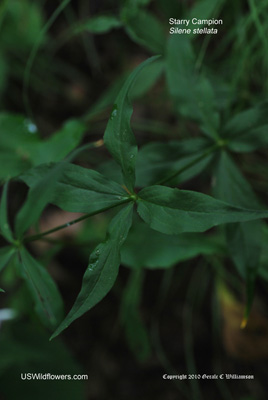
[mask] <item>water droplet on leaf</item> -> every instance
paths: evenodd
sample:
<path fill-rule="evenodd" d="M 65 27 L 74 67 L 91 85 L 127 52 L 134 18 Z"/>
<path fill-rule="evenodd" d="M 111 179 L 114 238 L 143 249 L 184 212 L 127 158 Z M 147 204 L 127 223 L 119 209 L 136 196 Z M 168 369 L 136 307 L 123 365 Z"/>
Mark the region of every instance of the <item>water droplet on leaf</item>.
<path fill-rule="evenodd" d="M 118 110 L 117 105 L 114 105 L 112 111 L 110 115 L 110 120 L 113 120 L 117 115 Z"/>
<path fill-rule="evenodd" d="M 24 122 L 24 124 L 29 133 L 34 134 L 37 132 L 37 127 L 31 120 L 27 119 L 25 119 Z"/>
<path fill-rule="evenodd" d="M 123 244 L 125 240 L 125 236 L 124 235 L 120 235 L 119 241 L 119 245 L 122 245 Z"/>

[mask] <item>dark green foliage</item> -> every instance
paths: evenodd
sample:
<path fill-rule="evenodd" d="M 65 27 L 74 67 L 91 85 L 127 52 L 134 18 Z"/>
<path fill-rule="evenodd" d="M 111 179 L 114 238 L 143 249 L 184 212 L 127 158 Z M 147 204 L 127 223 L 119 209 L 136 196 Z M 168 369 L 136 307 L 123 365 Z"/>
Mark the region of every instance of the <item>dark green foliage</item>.
<path fill-rule="evenodd" d="M 140 11 L 134 14 L 128 15 L 127 14 L 122 17 L 125 27 L 127 33 L 133 41 L 149 49 L 153 53 L 162 54 L 164 50 L 165 38 L 162 26 L 156 18 L 152 15 L 144 11 Z M 150 27 L 150 29 L 147 28 Z"/>
<path fill-rule="evenodd" d="M 0 229 L 1 233 L 7 241 L 12 242 L 13 240 L 12 233 L 9 225 L 8 218 L 7 200 L 7 196 L 8 186 L 6 183 L 3 188 L 3 191 L 0 206 Z"/>
<path fill-rule="evenodd" d="M 44 324 L 53 329 L 59 322 L 62 316 L 62 300 L 55 283 L 44 267 L 31 256 L 26 249 L 22 247 L 19 251 L 18 256 L 19 260 L 18 265 L 22 276 L 28 286 L 35 303 L 35 307 L 37 312 Z"/>
<path fill-rule="evenodd" d="M 86 128 L 83 122 L 76 120 L 67 121 L 62 128 L 57 132 L 48 140 L 41 140 L 36 125 L 30 120 L 23 116 L 6 113 L 0 113 L 0 127 L 1 131 L 0 144 L 0 154 L 2 162 L 2 167 L 0 173 L 0 180 L 4 181 L 18 175 L 32 166 L 50 162 L 59 161 L 69 154 L 75 147 L 79 145 Z"/>
<path fill-rule="evenodd" d="M 83 118 L 69 118 L 53 135 L 45 139 L 33 121 L 26 116 L 3 111 L 0 115 L 0 181 L 4 184 L 0 205 L 0 230 L 4 245 L 0 250 L 0 270 L 3 274 L 10 269 L 12 276 L 19 276 L 26 285 L 40 320 L 55 337 L 104 298 L 114 285 L 121 264 L 131 268 L 130 277 L 123 296 L 120 318 L 130 347 L 140 361 L 147 358 L 151 350 L 149 336 L 139 309 L 143 291 L 145 269 L 170 268 L 180 263 L 197 257 L 208 262 L 217 260 L 221 266 L 227 260 L 245 283 L 247 295 L 245 314 L 246 320 L 252 304 L 256 280 L 260 277 L 267 280 L 267 230 L 262 219 L 268 217 L 265 195 L 258 196 L 251 185 L 250 173 L 244 173 L 246 163 L 242 153 L 250 153 L 257 157 L 267 150 L 268 107 L 265 93 L 255 102 L 247 97 L 253 86 L 260 87 L 261 80 L 255 73 L 259 53 L 246 70 L 239 68 L 233 72 L 233 65 L 241 63 L 231 45 L 233 39 L 238 47 L 247 42 L 251 24 L 256 24 L 258 35 L 253 37 L 246 52 L 253 57 L 258 37 L 267 45 L 254 2 L 250 2 L 251 16 L 240 16 L 244 26 L 240 38 L 231 29 L 224 39 L 219 35 L 221 45 L 206 54 L 211 38 L 204 39 L 200 48 L 200 37 L 178 35 L 166 37 L 167 23 L 154 11 L 154 7 L 166 8 L 165 1 L 158 0 L 155 5 L 146 0 L 134 1 L 121 1 L 115 15 L 104 13 L 73 24 L 69 31 L 63 33 L 61 40 L 86 34 L 86 44 L 95 52 L 93 34 L 123 34 L 126 40 L 142 46 L 141 60 L 130 74 L 123 72 L 114 83 L 98 96 Z M 54 243 L 54 248 L 41 261 L 27 245 L 51 233 L 110 209 L 113 217 L 95 222 L 72 244 L 86 246 L 83 250 L 89 257 L 89 263 L 84 273 L 81 289 L 67 316 L 63 319 L 63 304 L 56 284 L 43 264 L 64 247 L 64 243 Z M 39 8 L 24 0 L 29 12 L 24 15 L 20 2 L 15 0 L 13 8 L 6 4 L 7 19 L 3 21 L 0 64 L 0 89 L 4 87 L 16 42 L 21 38 L 21 54 L 31 51 L 24 77 L 24 93 L 25 97 L 32 81 L 43 87 L 39 76 L 33 68 L 34 63 L 42 64 L 42 55 L 37 57 L 39 44 L 46 52 L 47 30 L 68 2 L 62 2 L 42 30 Z M 170 13 L 212 18 L 227 6 L 224 1 L 202 0 L 189 8 L 185 2 L 169 1 L 167 7 Z M 45 208 L 51 204 L 65 211 L 86 214 L 47 231 L 32 233 Z M 18 181 L 28 185 L 28 192 L 12 215 L 8 206 L 8 181 L 13 185 Z M 140 119 L 133 112 L 133 104 L 138 98 L 141 103 L 159 101 L 157 111 L 149 109 Z M 99 117 L 103 136 L 97 142 L 87 137 Z M 217 59 L 231 47 L 232 68 L 226 63 L 222 71 Z M 11 33 L 22 16 L 29 27 L 21 37 Z M 242 78 L 236 74 L 241 73 L 245 79 L 254 76 L 242 91 L 236 90 L 236 84 Z M 97 57 L 91 71 L 93 77 L 98 76 L 100 69 Z M 104 144 L 108 151 L 100 156 L 100 161 L 94 151 Z M 110 106 L 110 118 L 101 117 Z M 90 144 L 77 148 L 84 139 Z M 46 63 L 53 69 L 52 57 Z M 157 97 L 163 85 L 166 91 Z M 65 17 L 71 20 L 73 15 L 66 13 Z M 106 231 L 106 239 L 98 244 Z M 168 115 L 161 125 L 162 115 Z M 0 284 L 8 292 L 9 286 Z M 101 123 L 106 118 L 106 129 Z"/>
<path fill-rule="evenodd" d="M 123 264 L 131 267 L 137 269 L 144 267 L 151 269 L 168 268 L 176 265 L 177 263 L 194 258 L 201 254 L 205 255 L 214 254 L 224 254 L 226 250 L 223 245 L 220 237 L 208 236 L 199 234 L 189 233 L 174 236 L 166 235 L 151 229 L 145 224 L 140 221 L 136 221 L 131 229 L 126 242 L 122 249 L 122 260 Z"/>
<path fill-rule="evenodd" d="M 90 20 L 80 24 L 74 29 L 74 33 L 79 33 L 85 31 L 90 31 L 88 32 L 99 34 L 106 33 L 115 28 L 119 28 L 122 24 L 119 19 L 113 16 L 109 16 L 109 15 L 105 16 L 103 15 L 98 17 L 97 17 L 90 19 Z"/>
<path fill-rule="evenodd" d="M 245 221 L 268 217 L 268 212 L 259 210 L 250 210 L 237 207 L 230 204 L 219 201 L 209 196 L 199 193 L 168 188 L 160 186 L 152 186 L 144 189 L 139 193 L 138 210 L 141 217 L 154 229 L 167 234 L 178 234 L 184 232 L 203 232 L 217 225 L 230 222 Z"/>
<path fill-rule="evenodd" d="M 195 62 L 195 57 L 191 42 L 186 37 L 179 35 L 174 35 L 170 37 L 167 46 L 167 82 L 171 96 L 173 99 L 176 111 L 183 116 L 197 121 L 201 124 L 201 128 L 206 135 L 214 139 L 218 139 L 219 116 L 215 107 L 215 100 L 212 86 L 207 77 L 201 72 L 196 71 Z"/>
<path fill-rule="evenodd" d="M 56 336 L 69 326 L 72 322 L 94 306 L 110 291 L 116 279 L 120 262 L 120 249 L 127 237 L 132 221 L 132 204 L 124 207 L 114 218 L 109 226 L 106 241 L 96 247 L 89 257 L 89 264 L 84 275 L 81 291 L 80 292 L 73 307 L 67 316 L 57 329 L 52 336 L 53 339 Z"/>
<path fill-rule="evenodd" d="M 66 346 L 60 341 L 49 342 L 49 337 L 46 331 L 30 323 L 21 322 L 18 327 L 18 322 L 12 322 L 1 331 L 0 343 L 1 353 L 0 369 L 1 373 L 1 395 L 7 398 L 16 398 L 20 392 L 20 399 L 25 400 L 31 398 L 38 393 L 38 399 L 43 400 L 49 398 L 53 400 L 63 400 L 70 397 L 80 400 L 84 399 L 84 390 L 82 381 L 74 380 L 49 380 L 48 378 L 43 380 L 29 380 L 21 379 L 21 373 L 24 378 L 26 373 L 38 373 L 44 376 L 49 373 L 52 375 L 67 375 L 71 377 L 74 374 L 82 374 L 83 372 L 78 364 L 70 354 Z"/>
<path fill-rule="evenodd" d="M 115 101 L 104 136 L 105 143 L 108 149 L 114 158 L 119 164 L 121 166 L 126 186 L 132 193 L 135 183 L 135 165 L 137 153 L 137 147 L 134 135 L 130 126 L 130 120 L 133 110 L 129 98 L 129 92 L 137 75 L 146 65 L 154 61 L 157 57 L 153 57 L 142 64 L 133 72 L 125 83 Z"/>
<path fill-rule="evenodd" d="M 21 177 L 28 184 L 32 191 L 40 180 L 41 176 L 48 179 L 52 176 L 55 181 L 53 191 L 49 196 L 47 201 L 54 204 L 67 211 L 74 212 L 82 212 L 86 213 L 99 212 L 104 209 L 110 208 L 120 204 L 128 200 L 129 196 L 127 192 L 117 183 L 107 179 L 105 176 L 93 170 L 87 169 L 71 164 L 66 163 L 62 165 L 62 173 L 60 177 L 55 174 L 56 163 L 53 167 L 44 165 L 29 171 Z"/>
<path fill-rule="evenodd" d="M 142 64 L 129 76 L 116 98 L 104 136 L 106 146 L 121 168 L 126 188 L 95 171 L 64 162 L 58 162 L 80 142 L 84 129 L 83 125 L 76 121 L 70 122 L 49 140 L 41 144 L 37 136 L 29 134 L 22 117 L 2 115 L 3 132 L 14 132 L 23 150 L 28 152 L 32 165 L 39 164 L 19 177 L 29 186 L 27 199 L 17 215 L 15 225 L 15 246 L 19 245 L 19 268 L 28 285 L 36 304 L 36 309 L 43 322 L 52 328 L 58 323 L 61 301 L 55 285 L 45 269 L 22 246 L 24 233 L 36 221 L 47 204 L 52 203 L 67 211 L 87 213 L 89 216 L 129 202 L 112 220 L 105 242 L 95 248 L 90 257 L 89 266 L 86 270 L 81 290 L 73 307 L 52 337 L 56 336 L 72 322 L 100 301 L 112 287 L 116 278 L 120 261 L 120 249 L 126 239 L 131 223 L 132 203 L 137 202 L 139 215 L 153 229 L 169 235 L 181 235 L 170 239 L 165 236 L 161 237 L 144 227 L 142 231 L 146 237 L 140 251 L 135 255 L 141 233 L 137 232 L 128 244 L 123 251 L 123 261 L 134 268 L 146 267 L 153 268 L 166 267 L 199 254 L 214 254 L 225 248 L 207 238 L 200 238 L 191 234 L 183 237 L 182 233 L 203 232 L 220 224 L 249 221 L 267 217 L 268 211 L 261 209 L 256 196 L 227 153 L 220 149 L 227 139 L 229 148 L 235 150 L 234 141 L 238 139 L 249 146 L 251 137 L 260 138 L 259 146 L 264 144 L 265 108 L 261 106 L 246 113 L 246 118 L 235 117 L 224 127 L 222 139 L 216 134 L 219 121 L 214 110 L 211 87 L 205 77 L 195 76 L 192 68 L 194 57 L 190 42 L 172 39 L 166 60 L 170 91 L 179 112 L 198 121 L 202 129 L 210 139 L 198 139 L 149 144 L 143 148 L 137 158 L 137 144 L 130 125 L 132 107 L 129 97 L 136 78 L 147 65 L 157 62 L 155 56 Z M 249 293 L 256 278 L 261 248 L 261 239 L 257 234 L 260 230 L 259 223 L 252 223 L 226 227 L 226 237 L 232 259 L 243 277 L 249 281 Z M 168 183 L 182 182 L 201 173 L 213 160 L 214 154 L 217 160 L 214 193 L 219 200 L 202 193 L 157 185 L 147 186 L 155 182 Z M 7 218 L 7 185 L 5 185 L 0 207 L 2 235 L 12 243 L 13 237 Z M 2 249 L 1 266 L 5 266 L 16 250 L 12 247 Z M 13 151 L 14 142 L 7 133 L 3 143 L 7 150 Z M 200 92 L 200 98 L 212 99 L 209 108 L 201 107 L 198 98 Z M 145 187 L 139 193 L 134 193 L 136 169 L 138 177 L 138 185 Z M 175 46 L 181 46 L 182 58 L 174 58 Z M 80 152 L 70 155 L 65 161 L 70 161 Z M 156 245 L 157 250 L 152 258 L 151 253 Z M 186 99 L 184 93 L 189 93 L 190 97 Z M 219 142 L 213 144 L 212 137 Z M 187 87 L 194 88 L 187 92 Z M 249 125 L 251 130 L 246 130 Z"/>

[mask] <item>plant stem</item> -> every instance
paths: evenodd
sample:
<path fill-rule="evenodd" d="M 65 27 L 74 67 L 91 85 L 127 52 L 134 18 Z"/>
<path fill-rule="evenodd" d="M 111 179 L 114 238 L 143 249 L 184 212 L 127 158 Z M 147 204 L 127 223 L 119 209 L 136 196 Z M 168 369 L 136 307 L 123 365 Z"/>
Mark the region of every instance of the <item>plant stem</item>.
<path fill-rule="evenodd" d="M 42 239 L 45 236 L 51 234 L 60 230 L 68 227 L 74 224 L 82 221 L 90 217 L 108 210 L 132 201 L 132 198 L 128 198 L 112 206 L 106 207 L 100 210 L 95 211 L 84 215 L 67 223 L 61 225 L 41 233 L 25 237 L 22 242 L 26 243 Z"/>
<path fill-rule="evenodd" d="M 191 161 L 187 164 L 181 168 L 177 171 L 173 173 L 172 173 L 167 177 L 161 179 L 156 183 L 154 184 L 159 185 L 169 182 L 172 178 L 173 179 L 183 172 L 191 167 L 200 161 L 205 158 L 216 150 L 223 146 L 222 145 L 221 143 L 217 143 L 207 149 L 199 156 L 195 159 Z"/>

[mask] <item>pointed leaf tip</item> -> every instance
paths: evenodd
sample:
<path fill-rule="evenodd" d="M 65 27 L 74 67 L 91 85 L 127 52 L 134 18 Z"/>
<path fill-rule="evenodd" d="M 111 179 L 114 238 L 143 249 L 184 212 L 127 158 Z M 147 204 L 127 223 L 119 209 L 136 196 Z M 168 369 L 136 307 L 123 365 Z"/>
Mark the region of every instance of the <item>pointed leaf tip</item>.
<path fill-rule="evenodd" d="M 125 184 L 132 193 L 135 185 L 135 170 L 137 151 L 138 151 L 135 137 L 131 128 L 130 122 L 133 110 L 129 94 L 134 82 L 142 69 L 159 58 L 159 56 L 155 56 L 148 59 L 141 64 L 134 70 L 126 81 L 118 95 L 115 101 L 113 109 L 104 134 L 104 142 L 107 148 L 113 157 L 120 166 L 123 173 Z"/>

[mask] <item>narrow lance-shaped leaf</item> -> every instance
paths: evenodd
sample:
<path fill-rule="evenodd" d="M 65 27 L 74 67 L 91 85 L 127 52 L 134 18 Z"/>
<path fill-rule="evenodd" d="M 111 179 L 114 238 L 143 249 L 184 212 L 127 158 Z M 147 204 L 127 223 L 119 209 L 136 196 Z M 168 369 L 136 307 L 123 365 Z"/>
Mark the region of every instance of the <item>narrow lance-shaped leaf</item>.
<path fill-rule="evenodd" d="M 42 141 L 36 145 L 32 146 L 32 153 L 31 157 L 33 161 L 34 165 L 39 165 L 44 163 L 57 162 L 62 160 L 74 149 L 79 145 L 85 132 L 87 129 L 86 125 L 80 120 L 73 119 L 66 121 L 59 131 L 56 131 L 49 139 Z"/>
<path fill-rule="evenodd" d="M 12 232 L 10 228 L 8 220 L 7 201 L 8 187 L 8 183 L 6 183 L 3 188 L 3 191 L 0 206 L 0 229 L 1 233 L 5 238 L 7 241 L 11 242 L 13 241 L 13 237 Z"/>
<path fill-rule="evenodd" d="M 111 154 L 121 167 L 123 172 L 125 183 L 129 190 L 132 192 L 135 184 L 135 165 L 137 153 L 137 146 L 135 138 L 130 125 L 130 121 L 133 110 L 129 97 L 129 92 L 136 78 L 142 69 L 159 57 L 155 56 L 147 60 L 141 64 L 134 70 L 125 83 L 116 99 L 104 135 L 104 140 L 107 147 Z"/>
<path fill-rule="evenodd" d="M 153 52 L 153 53 L 162 54 L 164 50 L 165 40 L 165 36 L 162 27 L 161 23 L 155 18 L 153 14 L 141 10 L 134 14 L 130 14 L 126 13 L 122 17 L 125 27 L 126 32 L 130 37 L 133 41 L 143 46 Z"/>
<path fill-rule="evenodd" d="M 191 8 L 189 17 L 192 18 L 198 16 L 199 19 L 210 19 L 216 15 L 217 10 L 221 5 L 224 1 L 225 0 L 216 0 L 218 1 L 212 0 L 202 0 L 200 1 L 195 3 Z"/>
<path fill-rule="evenodd" d="M 19 264 L 23 278 L 24 278 L 32 296 L 36 306 L 36 310 L 43 323 L 51 329 L 55 328 L 62 316 L 63 306 L 62 299 L 55 283 L 52 278 L 43 266 L 38 261 L 33 258 L 25 248 L 21 248 L 19 252 Z"/>
<path fill-rule="evenodd" d="M 203 232 L 217 225 L 226 223 L 247 221 L 264 218 L 268 218 L 268 211 L 264 210 L 252 210 L 233 206 L 233 205 L 223 202 L 201 193 L 170 188 L 156 185 L 145 188 L 139 192 L 138 211 L 143 220 L 149 224 L 154 229 L 167 234 L 176 234 L 184 232 Z"/>
<path fill-rule="evenodd" d="M 131 87 L 129 95 L 130 95 L 130 99 L 132 100 L 140 98 L 146 94 L 154 85 L 156 83 L 160 76 L 164 71 L 165 67 L 165 63 L 163 59 L 159 59 L 154 62 L 150 64 L 147 65 L 146 68 L 142 69 L 137 78 L 135 81 L 135 84 Z"/>
<path fill-rule="evenodd" d="M 15 248 L 11 246 L 7 246 L 0 249 L 0 272 L 4 269 L 9 262 L 14 254 L 15 254 Z M 2 289 L 0 289 L 0 292 L 6 292 Z"/>
<path fill-rule="evenodd" d="M 70 153 L 64 162 L 52 164 L 52 166 L 41 165 L 39 168 L 35 168 L 31 170 L 26 174 L 25 178 L 31 183 L 27 198 L 22 207 L 17 215 L 15 226 L 16 233 L 19 237 L 36 221 L 47 204 L 52 200 L 62 176 L 64 172 L 68 167 L 68 162 L 72 161 L 79 153 L 91 147 L 96 147 L 95 141 L 94 142 L 77 149 Z M 60 196 L 63 201 L 69 198 L 72 200 L 71 193 L 67 194 L 59 192 Z M 79 182 L 74 182 L 74 187 L 79 188 L 80 179 Z M 87 184 L 83 181 L 82 186 L 83 187 Z M 79 204 L 80 198 L 75 204 Z M 74 210 L 74 212 L 79 212 L 79 210 Z M 90 203 L 88 203 L 88 207 L 90 207 Z M 85 212 L 91 212 L 90 210 Z"/>
<path fill-rule="evenodd" d="M 244 314 L 244 318 L 240 327 L 245 327 L 247 322 L 254 298 L 255 289 L 255 285 L 259 267 L 262 247 L 262 226 L 261 221 L 251 221 L 249 222 L 231 224 L 226 227 L 227 242 L 230 256 L 238 270 L 246 282 L 246 304 Z"/>
<path fill-rule="evenodd" d="M 7 265 L 11 258 L 14 254 L 15 252 L 15 248 L 11 246 L 7 246 L 0 249 L 0 271 Z"/>
<path fill-rule="evenodd" d="M 40 179 L 35 183 L 29 191 L 26 199 L 22 207 L 16 216 L 15 227 L 16 234 L 19 238 L 38 218 L 45 207 L 49 202 L 54 190 L 55 185 L 61 174 L 63 170 L 65 163 L 62 162 L 57 164 L 52 168 Z"/>
<path fill-rule="evenodd" d="M 97 246 L 90 256 L 89 264 L 84 276 L 81 290 L 72 308 L 69 313 L 51 337 L 51 339 L 57 336 L 75 320 L 81 316 L 103 299 L 113 286 L 117 276 L 120 262 L 120 249 L 126 238 L 132 222 L 132 214 L 133 204 L 129 204 L 122 209 L 113 219 L 109 227 L 106 241 Z"/>
<path fill-rule="evenodd" d="M 150 342 L 148 333 L 142 319 L 140 312 L 140 307 L 144 278 L 144 271 L 140 268 L 132 271 L 123 295 L 121 306 L 120 315 L 121 322 L 125 329 L 125 333 L 128 344 L 134 355 L 139 361 L 143 361 L 148 358 L 151 352 Z"/>
<path fill-rule="evenodd" d="M 95 17 L 81 23 L 73 29 L 73 33 L 76 34 L 86 31 L 97 34 L 101 34 L 106 33 L 110 31 L 115 28 L 118 28 L 122 26 L 122 22 L 116 17 L 111 15 L 101 15 L 96 17 Z"/>
<path fill-rule="evenodd" d="M 168 41 L 167 50 L 167 65 L 166 69 L 167 75 L 167 84 L 177 112 L 184 116 L 195 120 L 200 123 L 203 131 L 207 136 L 214 139 L 218 139 L 219 116 L 215 107 L 215 102 L 213 89 L 208 79 L 200 73 L 197 72 L 195 68 L 196 60 L 190 40 L 182 35 L 171 35 Z"/>
<path fill-rule="evenodd" d="M 104 176 L 96 171 L 71 164 L 65 163 L 64 170 L 55 184 L 50 196 L 48 199 L 50 203 L 54 204 L 66 211 L 87 213 L 96 212 L 100 212 L 105 209 L 113 207 L 129 200 L 129 196 L 125 190 L 119 184 L 108 179 Z M 32 169 L 25 174 L 20 178 L 31 188 L 37 184 L 40 179 L 46 176 L 50 167 L 45 165 Z"/>
<path fill-rule="evenodd" d="M 268 137 L 267 133 L 268 129 L 268 102 L 266 101 L 253 108 L 244 111 L 236 115 L 231 119 L 228 122 L 224 127 L 222 133 L 223 138 L 227 139 L 228 147 L 235 152 L 248 152 L 253 151 L 264 146 L 268 146 Z"/>
<path fill-rule="evenodd" d="M 254 289 L 260 261 L 262 246 L 262 221 L 249 221 L 251 222 L 235 223 L 227 225 L 225 230 L 229 252 L 231 258 L 240 274 L 246 282 L 247 290 L 247 302 L 245 312 L 245 321 L 247 320 L 253 300 Z M 238 206 L 260 208 L 260 204 L 250 185 L 238 169 L 230 157 L 226 152 L 222 152 L 217 161 L 217 165 L 215 169 L 215 181 L 214 192 L 217 198 L 228 202 Z"/>
<path fill-rule="evenodd" d="M 236 166 L 231 157 L 227 152 L 224 151 L 220 153 L 217 153 L 216 165 L 214 169 L 214 178 L 213 193 L 216 198 L 234 205 L 246 208 L 252 208 L 260 209 L 260 203 L 250 184 L 245 178 Z"/>
<path fill-rule="evenodd" d="M 146 69 L 143 69 L 140 73 L 135 82 L 135 85 L 132 86 L 129 94 L 131 99 L 135 99 L 140 97 L 144 95 L 155 83 L 163 71 L 165 66 L 164 61 L 160 59 L 152 64 L 149 64 Z M 114 103 L 116 98 L 129 74 L 121 76 L 111 84 L 111 86 L 105 91 L 91 108 L 84 118 L 86 120 L 90 120 L 94 116 L 102 111 L 106 108 Z"/>
<path fill-rule="evenodd" d="M 165 182 L 169 182 L 170 185 L 175 186 L 180 182 L 190 179 L 199 174 L 204 170 L 211 160 L 213 156 L 212 154 L 208 154 L 208 150 L 212 143 L 205 138 L 199 138 L 195 139 L 181 141 L 157 142 L 149 143 L 140 149 L 137 158 L 136 172 L 137 180 L 137 187 L 143 187 L 148 186 L 160 181 Z"/>

